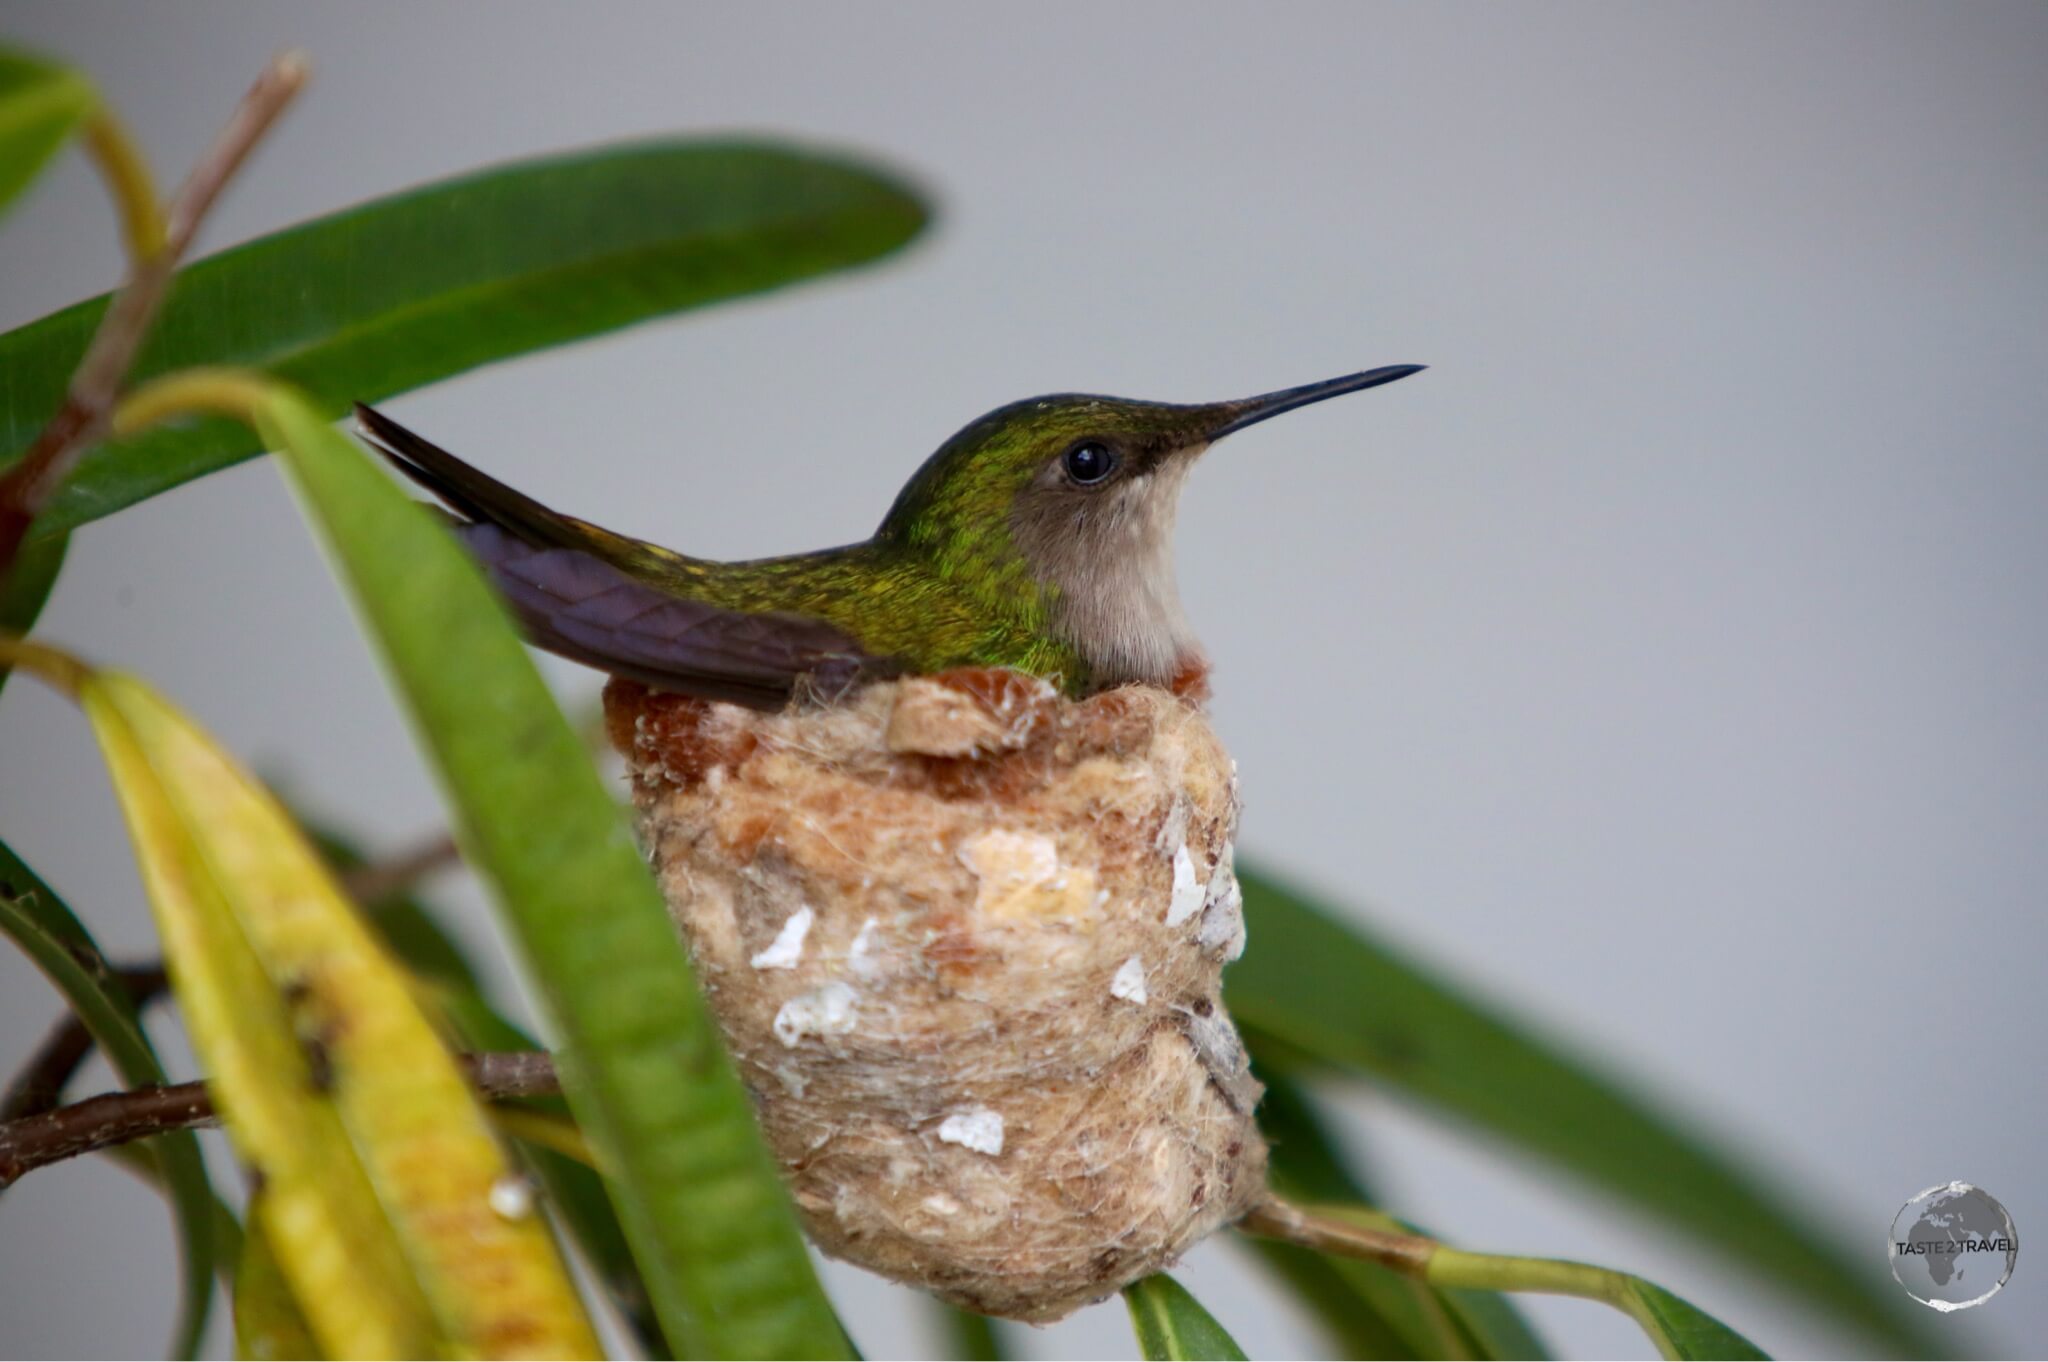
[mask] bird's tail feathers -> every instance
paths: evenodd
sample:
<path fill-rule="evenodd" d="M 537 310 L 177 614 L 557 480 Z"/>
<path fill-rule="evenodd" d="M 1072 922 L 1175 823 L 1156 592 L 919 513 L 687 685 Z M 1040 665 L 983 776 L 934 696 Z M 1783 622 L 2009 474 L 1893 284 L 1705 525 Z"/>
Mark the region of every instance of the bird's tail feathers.
<path fill-rule="evenodd" d="M 451 510 L 472 522 L 496 525 L 535 545 L 585 546 L 577 523 L 478 469 L 360 401 L 353 406 L 359 431 L 394 467 L 442 501 Z"/>
<path fill-rule="evenodd" d="M 868 656 L 851 635 L 819 618 L 727 608 L 651 580 L 691 570 L 694 561 L 556 512 L 478 470 L 360 402 L 355 414 L 363 436 L 399 470 L 440 499 L 458 520 L 455 533 L 485 568 L 535 644 L 569 658 L 661 688 L 768 709 L 778 708 L 796 694 L 837 695 L 863 679 L 900 670 L 891 659 Z"/>

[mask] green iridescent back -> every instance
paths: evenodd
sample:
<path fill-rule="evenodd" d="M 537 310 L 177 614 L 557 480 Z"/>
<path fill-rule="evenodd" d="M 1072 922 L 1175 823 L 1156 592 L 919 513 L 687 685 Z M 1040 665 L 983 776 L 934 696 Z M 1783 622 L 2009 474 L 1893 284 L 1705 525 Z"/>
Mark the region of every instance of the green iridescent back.
<path fill-rule="evenodd" d="M 1217 419 L 1218 407 L 1149 403 L 1086 395 L 1060 395 L 1020 401 L 992 412 L 964 428 L 930 457 L 905 485 L 873 538 L 854 545 L 791 556 L 726 563 L 694 559 L 591 527 L 602 555 L 671 590 L 734 610 L 801 614 L 826 620 L 858 640 L 864 652 L 897 659 L 915 673 L 963 667 L 1009 667 L 1047 678 L 1074 695 L 1087 692 L 1092 681 L 1080 651 L 1052 632 L 1053 588 L 1040 581 L 1014 537 L 1011 509 L 1017 497 L 1064 450 L 1082 438 L 1113 438 L 1142 456 L 1184 445 Z"/>

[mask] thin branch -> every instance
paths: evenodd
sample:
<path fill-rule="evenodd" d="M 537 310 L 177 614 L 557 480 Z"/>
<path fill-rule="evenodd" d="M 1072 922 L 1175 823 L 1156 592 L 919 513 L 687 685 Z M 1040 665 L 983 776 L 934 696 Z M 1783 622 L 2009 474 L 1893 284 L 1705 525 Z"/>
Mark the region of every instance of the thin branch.
<path fill-rule="evenodd" d="M 217 197 L 310 77 L 310 62 L 302 51 L 288 51 L 273 58 L 242 99 L 208 153 L 198 162 L 173 199 L 167 213 L 167 253 L 178 256 L 186 250 Z"/>
<path fill-rule="evenodd" d="M 1362 1208 L 1307 1209 L 1295 1206 L 1270 1193 L 1236 1226 L 1241 1232 L 1294 1244 L 1318 1252 L 1376 1263 L 1435 1288 L 1566 1295 L 1596 1301 L 1629 1314 L 1666 1358 L 1680 1356 L 1667 1313 L 1646 1292 L 1648 1284 L 1628 1273 L 1573 1261 L 1474 1252 L 1456 1249 L 1424 1236 L 1362 1223 L 1361 1216 L 1384 1219 Z M 1730 1330 L 1727 1342 L 1752 1348 L 1739 1356 L 1763 1356 Z"/>
<path fill-rule="evenodd" d="M 408 850 L 384 859 L 364 863 L 340 874 L 341 884 L 349 898 L 367 909 L 403 893 L 429 874 L 460 861 L 460 852 L 452 836 L 444 832 L 433 836 Z"/>
<path fill-rule="evenodd" d="M 287 53 L 275 58 L 246 94 L 225 127 L 180 188 L 163 217 L 163 242 L 158 250 L 131 260 L 129 279 L 113 299 L 70 382 L 64 402 L 17 463 L 0 476 L 0 575 L 10 567 L 33 521 L 85 450 L 105 434 L 110 413 L 180 262 L 220 192 L 308 78 L 309 66 L 301 53 Z M 134 193 L 133 167 L 109 161 L 108 174 L 124 204 Z M 88 142 L 96 151 L 106 149 L 103 137 Z M 131 232 L 129 238 L 139 243 L 149 239 Z"/>
<path fill-rule="evenodd" d="M 1421 1235 L 1369 1227 L 1349 1220 L 1300 1208 L 1269 1192 L 1236 1226 L 1243 1233 L 1282 1241 L 1322 1253 L 1374 1262 L 1410 1277 L 1422 1278 L 1440 1247 L 1437 1241 Z"/>
<path fill-rule="evenodd" d="M 48 1111 L 60 1103 L 65 1089 L 95 1049 L 95 1038 L 75 1013 L 68 1013 L 55 1024 L 0 1101 L 0 1121 L 10 1121 Z M 160 960 L 118 970 L 114 973 L 136 1008 L 142 1008 L 167 988 L 167 976 Z"/>
<path fill-rule="evenodd" d="M 217 1115 L 203 1082 L 108 1093 L 44 1113 L 0 1124 L 0 1191 L 37 1168 L 105 1148 L 169 1132 L 217 1124 Z M 479 1095 L 493 1102 L 559 1094 L 559 1082 L 551 1054 L 535 1051 L 462 1055 L 460 1062 Z"/>
<path fill-rule="evenodd" d="M 0 1123 L 42 1113 L 58 1105 L 66 1088 L 95 1049 L 96 1041 L 77 1014 L 68 1012 L 56 1022 L 0 1099 Z M 407 890 L 423 877 L 460 859 L 453 837 L 443 831 L 389 858 L 364 863 L 339 874 L 344 892 L 356 903 L 368 909 Z M 139 1010 L 168 988 L 167 973 L 160 959 L 114 971 Z"/>

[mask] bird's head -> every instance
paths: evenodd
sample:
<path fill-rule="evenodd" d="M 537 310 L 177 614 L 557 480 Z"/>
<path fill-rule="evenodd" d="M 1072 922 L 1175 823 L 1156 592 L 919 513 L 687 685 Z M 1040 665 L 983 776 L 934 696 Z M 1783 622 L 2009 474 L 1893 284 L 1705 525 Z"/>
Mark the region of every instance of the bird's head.
<path fill-rule="evenodd" d="M 1258 422 L 1305 405 L 1405 378 L 1424 366 L 1400 364 L 1230 402 L 1175 404 L 1076 394 L 1047 395 L 1005 405 L 969 424 L 932 454 L 902 489 L 876 538 L 930 554 L 943 572 L 995 591 L 1032 591 L 1044 604 L 1054 630 L 1077 648 L 1102 679 L 1162 682 L 1171 678 L 1196 648 L 1177 599 L 1171 538 L 1181 486 L 1197 457 L 1217 440 Z"/>

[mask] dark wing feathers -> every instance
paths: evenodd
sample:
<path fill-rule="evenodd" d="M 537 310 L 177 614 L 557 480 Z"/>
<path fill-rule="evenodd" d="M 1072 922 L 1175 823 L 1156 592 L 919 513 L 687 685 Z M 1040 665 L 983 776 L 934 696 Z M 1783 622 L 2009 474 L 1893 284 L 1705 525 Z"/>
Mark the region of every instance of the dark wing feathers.
<path fill-rule="evenodd" d="M 398 468 L 468 520 L 455 526 L 456 534 L 485 566 L 535 645 L 602 670 L 665 689 L 772 710 L 798 694 L 839 695 L 862 679 L 892 670 L 884 661 L 865 654 L 847 633 L 813 616 L 735 611 L 653 587 L 579 545 L 578 524 L 498 482 L 360 403 L 356 413 L 366 436 Z"/>
<path fill-rule="evenodd" d="M 766 708 L 785 704 L 801 681 L 824 693 L 838 693 L 873 667 L 846 635 L 823 622 L 801 616 L 740 613 L 672 595 L 636 582 L 616 568 L 580 550 L 534 546 L 493 524 L 468 524 L 456 532 L 486 566 L 537 645 L 612 673 L 667 689 Z"/>

